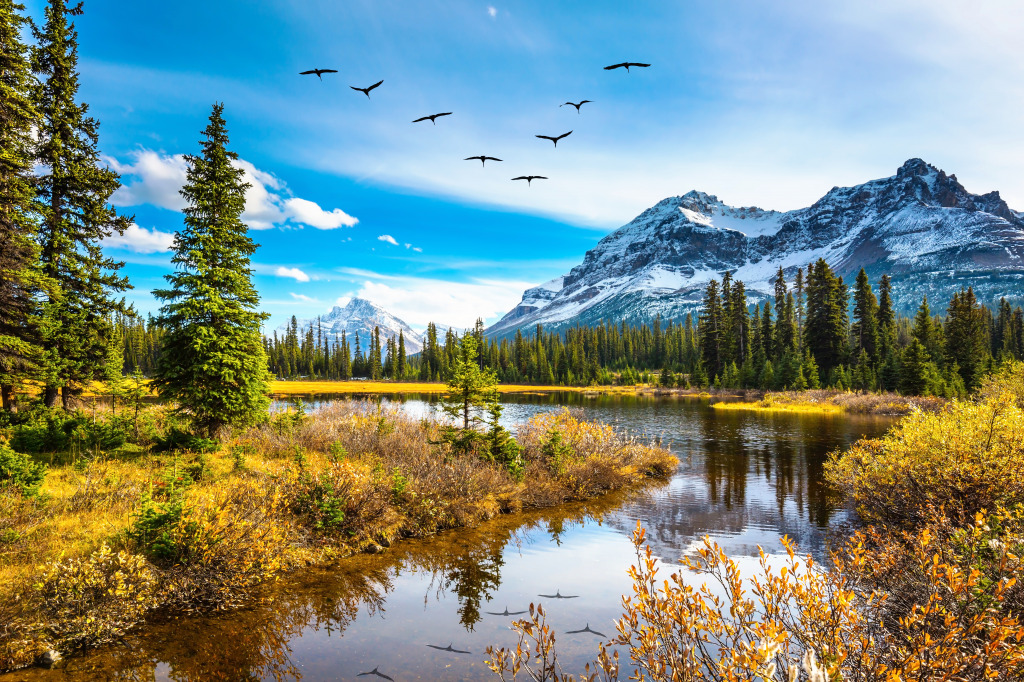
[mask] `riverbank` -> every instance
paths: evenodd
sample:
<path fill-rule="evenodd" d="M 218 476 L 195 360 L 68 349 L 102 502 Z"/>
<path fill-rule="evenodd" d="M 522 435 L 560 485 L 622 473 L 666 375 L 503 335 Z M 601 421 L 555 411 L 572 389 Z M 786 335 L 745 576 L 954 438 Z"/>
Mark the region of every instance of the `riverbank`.
<path fill-rule="evenodd" d="M 501 465 L 470 455 L 458 455 L 438 445 L 440 425 L 364 404 L 338 403 L 307 416 L 292 412 L 276 416 L 271 424 L 246 432 L 216 451 L 202 452 L 207 444 L 192 441 L 187 452 L 159 452 L 171 442 L 172 425 L 162 407 L 147 408 L 140 442 L 106 450 L 79 450 L 33 457 L 52 464 L 35 497 L 7 487 L 0 497 L 0 670 L 29 665 L 50 649 L 63 652 L 116 640 L 129 629 L 155 615 L 227 608 L 249 601 L 260 584 L 300 567 L 326 564 L 357 552 L 380 552 L 402 538 L 424 536 L 443 529 L 472 526 L 495 515 L 586 499 L 669 475 L 678 462 L 668 452 L 616 433 L 611 427 L 583 422 L 564 412 L 539 416 L 517 429 L 523 465 L 520 479 Z M 20 443 L 33 442 L 25 431 L 46 426 L 13 426 L 5 435 Z M 99 415 L 112 429 L 115 420 Z"/>
<path fill-rule="evenodd" d="M 711 406 L 716 409 L 773 412 L 826 414 L 839 414 L 843 413 L 903 416 L 917 411 L 926 412 L 937 412 L 949 403 L 946 399 L 935 397 L 905 396 L 893 393 L 861 393 L 831 390 L 809 390 L 797 392 L 766 392 L 757 400 L 717 402 Z"/>

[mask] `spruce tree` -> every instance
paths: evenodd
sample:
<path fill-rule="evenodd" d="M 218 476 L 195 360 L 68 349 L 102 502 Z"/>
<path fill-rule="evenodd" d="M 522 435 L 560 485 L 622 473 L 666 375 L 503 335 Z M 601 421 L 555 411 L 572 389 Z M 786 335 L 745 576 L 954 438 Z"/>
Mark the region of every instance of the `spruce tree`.
<path fill-rule="evenodd" d="M 878 363 L 878 302 L 873 292 L 865 269 L 861 268 L 857 276 L 854 291 L 854 321 L 851 327 L 851 334 L 854 346 L 853 351 L 859 354 L 861 350 L 865 352 L 871 363 Z"/>
<path fill-rule="evenodd" d="M 190 415 L 196 428 L 212 438 L 223 425 L 247 426 L 265 420 L 269 403 L 269 375 L 261 338 L 260 324 L 269 316 L 258 311 L 259 298 L 251 280 L 250 257 L 257 249 L 240 217 L 245 208 L 245 191 L 249 185 L 243 181 L 243 171 L 235 165 L 237 154 L 226 149 L 229 140 L 222 105 L 216 103 L 203 134 L 201 156 L 188 156 L 187 183 L 180 192 L 187 202 L 183 228 L 175 235 L 173 262 L 178 270 L 165 276 L 171 288 L 152 292 L 164 303 L 157 322 L 167 330 L 154 384 L 162 397 L 177 402 L 181 411 Z"/>
<path fill-rule="evenodd" d="M 34 241 L 32 170 L 33 160 L 31 130 L 38 118 L 31 100 L 32 78 L 26 48 L 21 39 L 21 31 L 27 21 L 22 15 L 24 7 L 9 0 L 0 0 L 0 135 L 0 394 L 3 410 L 14 410 L 14 390 L 26 379 L 40 352 L 39 330 L 36 321 L 36 295 L 42 284 L 37 266 L 38 250 Z"/>
<path fill-rule="evenodd" d="M 406 374 L 407 358 L 407 353 L 404 338 L 404 332 L 400 330 L 398 341 L 398 346 L 396 362 L 396 378 L 400 381 L 404 379 Z"/>
<path fill-rule="evenodd" d="M 723 369 L 724 363 L 722 352 L 723 319 L 724 315 L 720 298 L 718 282 L 712 278 L 706 288 L 703 309 L 699 323 L 700 347 L 705 371 L 710 375 L 719 375 Z"/>
<path fill-rule="evenodd" d="M 947 310 L 945 333 L 946 337 L 946 357 L 949 364 L 958 364 L 959 373 L 967 390 L 972 390 L 979 386 L 989 358 L 987 332 L 983 309 L 977 301 L 971 287 L 954 294 Z"/>
<path fill-rule="evenodd" d="M 98 121 L 88 116 L 88 106 L 76 101 L 79 85 L 77 69 L 77 31 L 68 18 L 82 14 L 81 3 L 68 8 L 64 0 L 49 0 L 42 29 L 33 29 L 37 44 L 32 51 L 32 66 L 39 80 L 34 100 L 39 116 L 34 160 L 42 170 L 35 180 L 41 220 L 37 238 L 40 248 L 40 267 L 50 286 L 43 310 L 42 327 L 45 351 L 42 356 L 45 404 L 53 407 L 60 389 L 65 409 L 82 386 L 99 378 L 107 351 L 111 315 L 129 310 L 124 301 L 113 296 L 131 287 L 127 279 L 116 272 L 124 265 L 102 254 L 101 240 L 115 232 L 124 233 L 132 218 L 118 215 L 109 204 L 109 197 L 121 186 L 118 174 L 102 165 L 98 145 Z"/>

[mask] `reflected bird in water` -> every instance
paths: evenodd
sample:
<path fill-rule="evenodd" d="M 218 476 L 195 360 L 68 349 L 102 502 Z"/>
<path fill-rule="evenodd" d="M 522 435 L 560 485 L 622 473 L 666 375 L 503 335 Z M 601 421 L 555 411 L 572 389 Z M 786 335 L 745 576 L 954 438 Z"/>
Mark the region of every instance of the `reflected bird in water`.
<path fill-rule="evenodd" d="M 547 595 L 543 594 L 537 595 L 545 598 L 556 599 L 567 599 L 578 598 L 578 595 L 566 595 L 564 596 L 560 594 L 560 590 L 556 590 L 556 593 L 553 595 Z"/>
<path fill-rule="evenodd" d="M 443 651 L 460 654 L 470 654 L 473 652 L 462 650 L 457 650 L 453 648 L 453 643 L 451 643 L 446 647 L 442 647 L 435 645 L 428 644 L 427 646 L 436 650 Z"/>
<path fill-rule="evenodd" d="M 502 616 L 506 616 L 519 615 L 527 613 L 527 610 L 513 612 L 509 612 L 507 606 L 504 612 L 485 612 L 491 615 Z"/>
<path fill-rule="evenodd" d="M 604 634 L 590 629 L 588 622 L 584 629 L 572 631 L 567 631 L 567 634 L 588 633 L 594 634 L 603 637 L 608 637 Z"/>
<path fill-rule="evenodd" d="M 393 678 L 380 672 L 376 666 L 372 671 L 364 672 L 358 674 L 357 676 L 377 676 L 384 679 L 394 682 Z"/>

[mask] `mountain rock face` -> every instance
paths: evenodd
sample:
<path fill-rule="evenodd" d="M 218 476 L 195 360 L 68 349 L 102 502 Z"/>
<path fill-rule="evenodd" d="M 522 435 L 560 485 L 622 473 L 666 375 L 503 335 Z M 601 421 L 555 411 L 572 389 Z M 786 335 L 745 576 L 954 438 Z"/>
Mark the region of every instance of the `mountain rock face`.
<path fill-rule="evenodd" d="M 362 352 L 367 352 L 374 327 L 379 327 L 382 347 L 388 338 L 398 338 L 400 331 L 403 335 L 407 354 L 411 355 L 422 350 L 423 338 L 406 323 L 379 306 L 365 299 L 353 298 L 344 306 L 334 306 L 331 311 L 320 317 L 320 325 L 324 333 L 332 342 L 345 331 L 350 348 L 354 351 L 355 345 L 355 335 L 358 331 Z M 298 320 L 299 336 L 303 335 L 312 323 L 315 335 L 317 328 L 317 319 Z M 279 337 L 288 331 L 288 324 L 284 324 L 277 329 Z"/>
<path fill-rule="evenodd" d="M 609 321 L 641 322 L 655 317 L 678 318 L 699 308 L 705 283 L 729 271 L 745 284 L 752 302 L 772 294 L 777 270 L 781 266 L 791 284 L 796 270 L 823 257 L 850 285 L 861 266 L 866 269 L 877 292 L 877 280 L 883 273 L 892 276 L 895 303 L 903 312 L 912 312 L 927 293 L 933 312 L 943 312 L 954 291 L 972 285 L 979 299 L 988 303 L 1002 296 L 1020 301 L 1024 295 L 1024 214 L 1011 210 L 995 191 L 982 195 L 971 194 L 955 178 L 919 159 L 910 159 L 893 176 L 846 188 L 835 187 L 810 207 L 787 212 L 730 207 L 712 195 L 697 191 L 663 200 L 600 241 L 567 275 L 526 291 L 520 304 L 489 329 L 487 334 L 499 337 L 539 323 L 550 329 Z"/>

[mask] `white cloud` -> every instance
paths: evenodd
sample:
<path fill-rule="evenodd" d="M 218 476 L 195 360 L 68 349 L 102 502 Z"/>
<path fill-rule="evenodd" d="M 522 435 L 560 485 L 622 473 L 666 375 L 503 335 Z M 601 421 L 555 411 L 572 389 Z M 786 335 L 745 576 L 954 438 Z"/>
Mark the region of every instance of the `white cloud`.
<path fill-rule="evenodd" d="M 413 247 L 412 250 L 416 252 L 421 253 L 423 252 L 422 248 L 418 247 Z"/>
<path fill-rule="evenodd" d="M 477 279 L 466 282 L 449 281 L 437 279 L 388 275 L 357 269 L 342 269 L 343 273 L 352 276 L 359 284 L 359 289 L 354 295 L 374 302 L 414 327 L 421 328 L 430 322 L 450 324 L 458 328 L 471 328 L 478 316 L 489 322 L 495 321 L 518 303 L 524 290 L 536 283 L 514 280 L 491 280 Z"/>
<path fill-rule="evenodd" d="M 292 278 L 300 282 L 306 282 L 310 281 L 310 276 L 298 268 L 289 268 L 281 266 L 275 270 L 274 274 L 279 277 L 288 278 Z"/>
<path fill-rule="evenodd" d="M 493 6 L 488 6 L 487 11 L 489 15 L 491 18 L 495 18 L 497 16 L 498 10 Z"/>
<path fill-rule="evenodd" d="M 340 307 L 344 307 L 348 305 L 352 298 L 351 296 L 342 296 L 335 301 L 335 305 Z"/>
<path fill-rule="evenodd" d="M 291 296 L 297 301 L 309 303 L 318 303 L 319 299 L 301 294 L 290 292 L 290 296 Z"/>
<path fill-rule="evenodd" d="M 392 244 L 393 245 L 398 246 L 398 242 L 391 235 L 385 234 L 381 235 L 376 238 L 380 241 Z"/>
<path fill-rule="evenodd" d="M 174 243 L 174 234 L 157 231 L 156 229 L 148 230 L 132 222 L 122 235 L 115 233 L 103 240 L 103 245 L 107 247 L 118 248 L 144 254 L 148 254 L 169 251 Z"/>
<path fill-rule="evenodd" d="M 354 226 L 359 220 L 338 208 L 328 211 L 320 207 L 316 202 L 293 196 L 285 183 L 271 173 L 258 169 L 249 161 L 239 160 L 235 164 L 244 171 L 244 181 L 251 185 L 246 192 L 246 209 L 241 218 L 250 228 L 259 230 L 288 225 L 295 226 L 308 226 L 324 230 Z M 114 193 L 110 202 L 116 206 L 132 206 L 147 204 L 173 210 L 181 210 L 187 205 L 179 191 L 186 181 L 187 163 L 183 155 L 170 155 L 146 149 L 140 149 L 131 153 L 132 162 L 123 163 L 113 158 L 107 159 L 110 167 L 122 175 L 125 184 Z"/>

